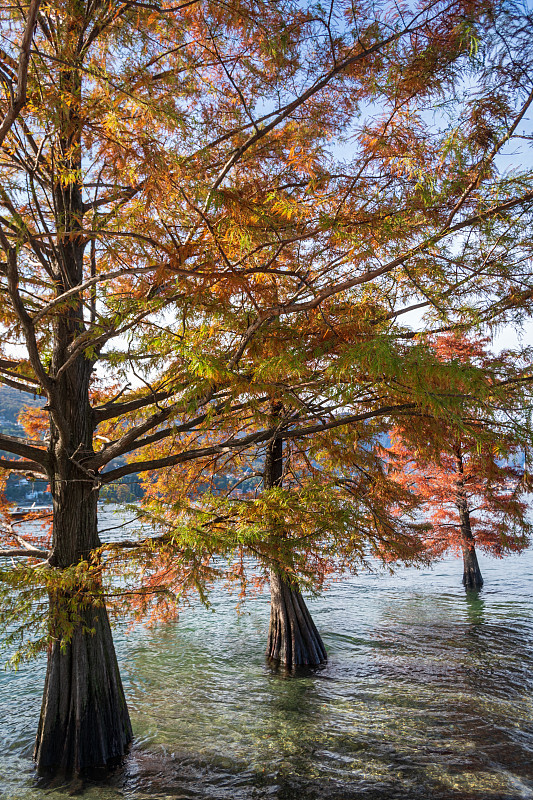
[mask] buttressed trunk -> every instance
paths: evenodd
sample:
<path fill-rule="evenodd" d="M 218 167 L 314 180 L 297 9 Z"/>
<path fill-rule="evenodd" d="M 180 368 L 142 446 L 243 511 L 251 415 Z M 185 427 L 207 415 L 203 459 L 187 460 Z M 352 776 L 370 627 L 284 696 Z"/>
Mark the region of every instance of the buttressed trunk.
<path fill-rule="evenodd" d="M 123 756 L 132 738 L 132 731 L 120 676 L 107 613 L 102 601 L 85 594 L 80 585 L 74 619 L 70 610 L 72 595 L 59 591 L 50 596 L 50 623 L 53 637 L 49 647 L 47 669 L 41 714 L 34 754 L 40 774 L 90 775 L 115 763 Z M 54 495 L 54 553 L 51 559 L 52 565 L 61 568 L 77 563 L 92 549 L 100 544 L 97 532 L 97 493 L 82 480 L 66 482 Z M 62 628 L 54 637 L 56 621 L 70 617 L 75 626 L 67 642 L 61 643 Z"/>
<path fill-rule="evenodd" d="M 460 521 L 460 535 L 464 569 L 462 582 L 467 591 L 479 591 L 483 585 L 483 580 L 479 566 L 475 549 L 475 541 L 472 533 L 468 505 L 468 498 L 465 483 L 464 467 L 461 447 L 459 443 L 455 451 L 457 476 L 456 491 L 456 504 Z"/>
<path fill-rule="evenodd" d="M 285 574 L 279 570 L 272 570 L 270 574 L 271 598 L 271 608 L 267 650 L 266 654 L 269 659 L 284 665 L 289 669 L 299 666 L 316 666 L 327 661 L 326 650 L 297 585 L 290 582 Z M 264 474 L 264 489 L 281 486 L 283 473 L 283 443 L 281 437 L 274 437 L 267 447 Z M 273 403 L 272 420 L 278 419 L 281 412 L 281 404 Z"/>
<path fill-rule="evenodd" d="M 49 648 L 47 670 L 41 715 L 34 754 L 40 774 L 94 775 L 96 771 L 106 769 L 121 759 L 132 737 L 132 732 L 112 639 L 107 613 L 104 607 L 90 607 L 80 613 L 80 618 L 67 645 L 62 649 L 59 641 L 54 641 Z"/>
<path fill-rule="evenodd" d="M 479 566 L 475 546 L 475 542 L 471 530 L 468 508 L 460 508 L 461 545 L 462 546 L 464 571 L 462 583 L 467 591 L 477 591 L 481 589 L 483 585 L 483 580 Z"/>
<path fill-rule="evenodd" d="M 290 585 L 284 575 L 272 570 L 270 576 L 271 596 L 271 610 L 267 652 L 269 658 L 290 668 L 307 665 L 315 666 L 327 661 L 326 649 L 297 586 Z"/>

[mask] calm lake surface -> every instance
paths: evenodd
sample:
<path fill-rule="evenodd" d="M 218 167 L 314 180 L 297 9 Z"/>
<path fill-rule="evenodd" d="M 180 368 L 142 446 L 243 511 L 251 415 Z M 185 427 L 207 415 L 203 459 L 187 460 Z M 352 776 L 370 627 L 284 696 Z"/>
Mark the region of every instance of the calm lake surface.
<path fill-rule="evenodd" d="M 533 550 L 500 561 L 479 557 L 486 588 L 477 596 L 466 597 L 461 585 L 462 563 L 451 557 L 429 570 L 402 569 L 396 575 L 364 574 L 338 582 L 320 598 L 309 601 L 309 607 L 327 647 L 330 661 L 324 669 L 288 677 L 269 668 L 264 659 L 269 612 L 267 595 L 250 599 L 240 617 L 235 612 L 236 599 L 222 589 L 212 594 L 215 613 L 201 608 L 186 609 L 179 622 L 153 629 L 115 630 L 116 645 L 136 737 L 131 753 L 106 786 L 87 786 L 82 796 L 88 800 L 173 800 L 189 798 L 216 800 L 317 800 L 328 797 L 337 800 L 513 800 L 533 797 Z M 43 659 L 14 673 L 0 672 L 0 799 L 5 800 L 55 800 L 67 796 L 59 790 L 38 786 L 32 769 L 31 751 L 38 720 L 44 673 Z M 102 514 L 102 528 L 118 523 L 109 511 Z"/>

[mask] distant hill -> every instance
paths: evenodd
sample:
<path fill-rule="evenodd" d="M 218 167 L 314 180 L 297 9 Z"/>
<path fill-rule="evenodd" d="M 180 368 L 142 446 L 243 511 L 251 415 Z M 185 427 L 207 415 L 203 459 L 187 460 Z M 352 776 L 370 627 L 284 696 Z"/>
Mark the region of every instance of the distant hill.
<path fill-rule="evenodd" d="M 25 406 L 39 407 L 45 404 L 45 398 L 28 394 L 7 386 L 0 385 L 0 432 L 14 436 L 23 435 L 23 429 L 18 421 L 19 415 Z M 48 480 L 27 480 L 22 474 L 12 474 L 9 478 L 6 489 L 6 496 L 9 501 L 24 504 L 35 502 L 40 503 L 51 503 L 51 495 L 47 490 Z M 100 498 L 109 502 L 131 502 L 142 496 L 143 492 L 139 485 L 139 477 L 135 474 L 123 478 L 114 485 L 103 487 Z M 125 459 L 121 458 L 115 460 L 107 469 L 124 464 Z M 10 458 L 10 454 L 0 452 L 0 455 Z"/>
<path fill-rule="evenodd" d="M 22 431 L 22 427 L 18 424 L 18 417 L 24 406 L 39 406 L 44 405 L 45 401 L 42 397 L 31 395 L 8 386 L 0 385 L 0 431 L 12 435 L 20 435 Z"/>
<path fill-rule="evenodd" d="M 18 417 L 24 406 L 32 406 L 36 407 L 44 405 L 45 399 L 41 397 L 31 395 L 8 386 L 0 385 L 0 432 L 15 436 L 23 434 L 23 428 L 18 422 Z M 42 504 L 47 504 L 51 502 L 51 496 L 47 490 L 48 480 L 27 480 L 24 475 L 12 473 L 8 480 L 5 493 L 6 497 L 9 501 L 24 505 L 33 503 Z M 1 456 L 12 458 L 12 454 L 0 452 Z"/>

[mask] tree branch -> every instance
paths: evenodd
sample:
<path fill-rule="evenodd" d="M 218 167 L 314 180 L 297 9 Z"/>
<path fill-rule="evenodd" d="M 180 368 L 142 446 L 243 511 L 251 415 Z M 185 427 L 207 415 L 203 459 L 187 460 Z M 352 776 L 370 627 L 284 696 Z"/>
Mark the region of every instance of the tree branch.
<path fill-rule="evenodd" d="M 450 213 L 446 223 L 447 226 L 451 225 L 454 218 L 457 213 L 462 207 L 471 194 L 480 184 L 483 177 L 483 172 L 489 164 L 493 162 L 496 156 L 505 144 L 510 140 L 518 125 L 526 113 L 529 107 L 533 102 L 533 89 L 528 96 L 525 102 L 509 128 L 503 136 L 496 142 L 488 155 L 482 159 L 477 172 L 474 178 L 466 188 L 456 204 Z"/>
<path fill-rule="evenodd" d="M 156 271 L 158 266 L 151 265 L 146 267 L 127 268 L 108 272 L 92 277 L 57 296 L 49 302 L 32 317 L 34 325 L 59 305 L 70 298 L 77 295 L 99 283 L 127 275 L 138 275 Z"/>
<path fill-rule="evenodd" d="M 140 398 L 120 403 L 111 402 L 102 406 L 98 406 L 93 409 L 93 417 L 96 423 L 117 417 L 169 398 L 174 392 L 174 390 L 158 391 Z"/>
<path fill-rule="evenodd" d="M 49 551 L 40 550 L 36 548 L 32 550 L 24 549 L 20 548 L 20 549 L 13 548 L 15 549 L 8 549 L 6 550 L 0 549 L 0 557 L 27 557 L 34 558 L 39 557 L 44 559 L 48 559 L 51 554 Z"/>
<path fill-rule="evenodd" d="M 43 466 L 33 461 L 19 461 L 0 458 L 0 468 L 13 471 L 24 471 L 32 473 L 37 472 L 47 477 L 47 473 Z"/>
<path fill-rule="evenodd" d="M 412 24 L 419 15 L 417 15 L 410 25 L 406 25 L 404 29 L 377 43 L 368 48 L 364 48 L 355 54 L 346 58 L 341 62 L 337 64 L 292 102 L 287 105 L 280 114 L 267 125 L 260 129 L 251 136 L 239 147 L 233 153 L 221 169 L 211 187 L 203 207 L 204 213 L 208 210 L 215 191 L 220 186 L 231 169 L 249 149 L 276 128 L 291 114 L 329 84 L 335 77 L 350 67 L 415 30 L 417 26 Z"/>
<path fill-rule="evenodd" d="M 412 248 L 408 252 L 373 270 L 366 270 L 363 274 L 332 285 L 318 293 L 312 300 L 296 303 L 288 303 L 284 305 L 275 306 L 260 312 L 257 320 L 250 326 L 249 330 L 253 329 L 259 324 L 272 317 L 315 309 L 324 301 L 335 295 L 354 287 L 370 281 L 385 274 L 402 265 L 412 257 L 421 253 L 448 236 L 465 228 L 473 226 L 512 209 L 519 205 L 533 202 L 533 190 L 519 197 L 490 208 L 485 211 L 467 218 L 443 230 Z"/>
<path fill-rule="evenodd" d="M 372 411 L 360 414 L 348 415 L 336 420 L 316 425 L 286 430 L 271 428 L 235 439 L 231 438 L 219 444 L 191 450 L 169 456 L 145 461 L 133 462 L 100 475 L 102 484 L 108 484 L 128 474 L 153 470 L 175 465 L 189 461 L 220 454 L 228 451 L 266 442 L 275 435 L 285 440 L 303 437 L 315 433 L 321 432 L 345 425 L 395 413 L 402 413 L 417 408 L 415 403 L 407 403 L 396 406 L 388 406 Z"/>
<path fill-rule="evenodd" d="M 36 379 L 29 376 L 22 375 L 14 370 L 13 368 L 20 366 L 20 362 L 3 359 L 0 359 L 0 371 L 18 380 L 22 379 L 36 384 L 36 393 L 40 386 L 39 381 Z"/>
<path fill-rule="evenodd" d="M 34 371 L 44 389 L 48 392 L 51 388 L 51 382 L 40 360 L 39 349 L 36 338 L 34 326 L 31 318 L 25 308 L 18 289 L 19 278 L 17 264 L 17 257 L 16 248 L 10 246 L 2 230 L 0 233 L 0 240 L 6 252 L 7 262 L 7 273 L 9 294 L 15 311 L 22 325 L 24 331 L 29 358 Z"/>
<path fill-rule="evenodd" d="M 145 182 L 143 181 L 135 186 L 115 192 L 104 197 L 99 198 L 92 201 L 83 203 L 83 214 L 90 210 L 96 210 L 101 207 L 113 202 L 117 200 L 121 201 L 119 205 L 121 205 L 132 199 L 143 187 Z"/>
<path fill-rule="evenodd" d="M 0 374 L 0 384 L 6 385 L 16 389 L 20 391 L 34 395 L 42 396 L 43 392 L 42 387 L 38 384 L 33 386 L 21 383 L 17 380 L 13 380 L 5 376 L 5 370 L 4 372 L 0 367 L 0 373 L 4 373 L 4 374 Z"/>
<path fill-rule="evenodd" d="M 19 115 L 27 100 L 27 82 L 31 44 L 40 4 L 40 0 L 31 0 L 21 45 L 17 77 L 17 94 L 8 111 L 0 127 L 0 146 L 2 145 L 5 138 Z"/>
<path fill-rule="evenodd" d="M 209 411 L 187 422 L 160 430 L 139 440 L 137 437 L 133 444 L 125 442 L 125 437 L 110 444 L 99 453 L 89 463 L 89 468 L 99 468 L 108 463 L 114 458 L 152 444 L 179 433 L 189 432 L 204 422 L 209 417 Z M 228 414 L 245 408 L 249 405 L 248 401 L 231 406 L 228 410 Z M 221 404 L 212 410 L 213 416 L 217 416 L 226 409 L 224 404 Z M 256 399 L 256 402 L 263 402 L 268 399 L 268 395 Z M 175 407 L 170 410 L 175 410 Z"/>
<path fill-rule="evenodd" d="M 48 457 L 46 449 L 37 446 L 34 442 L 17 437 L 11 436 L 7 434 L 0 433 L 0 449 L 19 456 L 32 462 L 37 462 L 40 470 L 46 465 Z M 30 469 L 34 469 L 33 465 Z"/>

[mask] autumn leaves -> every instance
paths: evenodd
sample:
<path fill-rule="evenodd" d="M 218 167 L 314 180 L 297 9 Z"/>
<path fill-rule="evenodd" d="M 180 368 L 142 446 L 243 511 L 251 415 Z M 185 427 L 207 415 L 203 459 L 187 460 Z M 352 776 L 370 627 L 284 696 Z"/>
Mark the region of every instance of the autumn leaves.
<path fill-rule="evenodd" d="M 331 3 L 328 9 L 290 2 L 184 3 L 83 3 L 67 0 L 57 4 L 1 11 L 6 51 L 0 51 L 8 126 L 2 146 L 0 212 L 2 343 L 0 381 L 47 397 L 43 419 L 32 419 L 25 438 L 0 436 L 3 469 L 45 473 L 55 502 L 51 541 L 42 541 L 59 576 L 85 563 L 98 579 L 100 604 L 107 600 L 117 610 L 168 618 L 190 590 L 204 592 L 219 575 L 248 586 L 247 558 L 259 563 L 262 579 L 283 573 L 295 598 L 301 586 L 317 588 L 334 572 L 358 568 L 370 559 L 411 562 L 428 557 L 428 528 L 415 514 L 422 498 L 415 485 L 398 477 L 421 473 L 439 448 L 492 454 L 484 467 L 491 492 L 502 451 L 491 450 L 490 436 L 513 433 L 509 454 L 528 439 L 528 354 L 507 354 L 487 366 L 470 350 L 480 332 L 529 317 L 531 296 L 530 244 L 531 174 L 522 158 L 508 167 L 513 152 L 525 153 L 533 85 L 526 13 L 476 2 L 430 2 L 400 13 L 393 3 Z M 101 486 L 129 475 L 138 475 L 146 490 L 142 513 L 155 530 L 153 538 L 99 550 L 96 501 Z M 417 466 L 402 467 L 382 446 L 393 428 L 417 450 Z M 275 444 L 283 449 L 282 481 L 270 485 L 264 473 L 265 452 Z M 436 335 L 452 331 L 462 356 L 435 351 Z M 28 79 L 22 105 L 13 94 L 14 63 Z M 2 571 L 4 584 L 16 586 L 23 564 Z M 107 687 L 110 710 L 123 702 L 114 679 Z M 100 614 L 102 647 L 112 650 L 104 616 Z M 120 574 L 122 598 L 108 576 Z M 114 743 L 105 740 L 100 751 L 113 754 Z"/>

